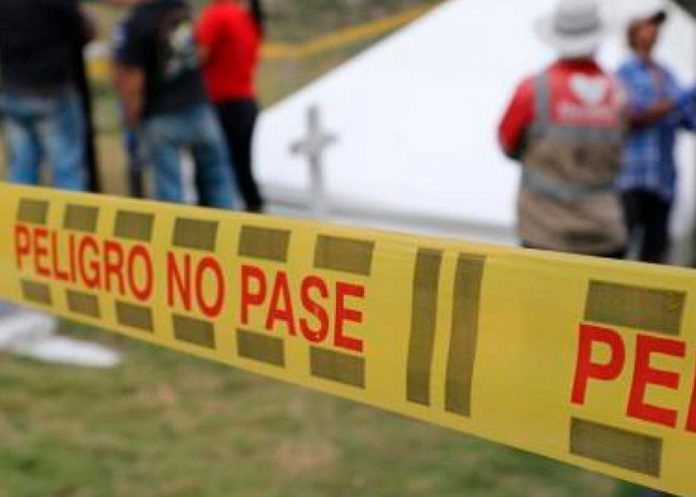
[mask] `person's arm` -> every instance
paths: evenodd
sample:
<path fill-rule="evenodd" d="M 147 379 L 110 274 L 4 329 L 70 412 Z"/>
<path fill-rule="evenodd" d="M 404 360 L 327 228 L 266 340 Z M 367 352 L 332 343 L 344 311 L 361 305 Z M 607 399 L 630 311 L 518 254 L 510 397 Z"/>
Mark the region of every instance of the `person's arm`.
<path fill-rule="evenodd" d="M 262 0 L 249 0 L 250 4 L 249 7 L 258 30 L 263 35 L 265 32 L 266 16 L 265 11 L 262 4 Z"/>
<path fill-rule="evenodd" d="M 683 128 L 690 130 L 696 129 L 696 87 L 684 91 L 673 73 L 665 70 L 663 75 L 665 80 L 667 98 L 663 101 L 645 108 L 640 108 L 638 101 L 634 104 L 631 116 L 631 123 L 632 129 L 645 129 L 663 123 L 667 120 Z"/>
<path fill-rule="evenodd" d="M 637 73 L 636 70 L 630 67 L 626 67 L 619 71 L 618 76 L 622 82 L 628 94 L 629 108 L 629 126 L 631 130 L 639 130 L 649 128 L 659 124 L 672 115 L 678 108 L 679 104 L 675 98 L 667 97 L 657 103 L 653 102 L 648 103 L 636 88 L 637 85 L 636 80 L 644 75 Z"/>
<path fill-rule="evenodd" d="M 679 124 L 681 128 L 692 132 L 696 131 L 696 98 L 691 102 L 681 110 L 680 115 L 680 119 Z"/>
<path fill-rule="evenodd" d="M 677 110 L 678 106 L 677 102 L 666 100 L 655 104 L 654 104 L 645 109 L 640 110 L 633 108 L 630 114 L 629 122 L 631 129 L 638 130 L 652 127 L 663 121 L 671 115 Z"/>
<path fill-rule="evenodd" d="M 141 68 L 134 66 L 129 66 L 116 63 L 113 70 L 114 87 L 122 103 L 125 124 L 132 129 L 136 129 L 141 121 L 144 103 L 145 77 L 145 73 Z"/>
<path fill-rule="evenodd" d="M 674 115 L 674 122 L 681 128 L 690 131 L 696 131 L 696 85 L 686 90 L 680 84 L 675 75 L 669 73 L 669 85 L 670 93 L 677 102 L 677 108 Z"/>
<path fill-rule="evenodd" d="M 195 36 L 198 47 L 201 64 L 205 65 L 209 61 L 220 32 L 220 23 L 212 10 L 207 9 L 203 11 L 195 29 Z"/>
<path fill-rule="evenodd" d="M 528 130 L 535 118 L 535 109 L 533 80 L 528 79 L 518 87 L 513 98 L 505 112 L 498 129 L 498 140 L 504 154 L 508 157 L 516 160 L 520 159 L 524 152 Z"/>
<path fill-rule="evenodd" d="M 144 44 L 141 34 L 131 20 L 118 25 L 114 33 L 114 62 L 113 79 L 114 87 L 122 103 L 125 123 L 132 129 L 136 129 L 141 121 L 144 104 L 146 80 L 144 52 Z"/>

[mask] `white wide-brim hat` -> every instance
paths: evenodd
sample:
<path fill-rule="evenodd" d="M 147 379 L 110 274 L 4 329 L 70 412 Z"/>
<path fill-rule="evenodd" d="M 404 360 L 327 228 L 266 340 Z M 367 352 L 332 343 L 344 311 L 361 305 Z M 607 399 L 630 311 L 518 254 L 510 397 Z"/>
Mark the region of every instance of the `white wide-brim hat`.
<path fill-rule="evenodd" d="M 609 27 L 602 17 L 598 3 L 593 0 L 561 0 L 555 11 L 551 14 L 541 18 L 535 24 L 535 31 L 541 40 L 558 51 L 562 57 L 570 58 L 587 56 L 595 53 L 602 41 L 609 33 Z"/>

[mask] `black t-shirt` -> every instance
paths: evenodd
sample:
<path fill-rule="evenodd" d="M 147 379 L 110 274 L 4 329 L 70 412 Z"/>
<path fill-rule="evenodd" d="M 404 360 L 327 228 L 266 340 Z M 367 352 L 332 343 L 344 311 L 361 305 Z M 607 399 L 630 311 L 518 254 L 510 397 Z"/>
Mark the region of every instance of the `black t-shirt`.
<path fill-rule="evenodd" d="M 153 115 L 180 111 L 207 100 L 199 63 L 198 52 L 195 42 L 190 10 L 186 2 L 182 0 L 156 0 L 135 8 L 125 20 L 117 28 L 114 41 L 115 60 L 122 65 L 139 67 L 145 72 L 146 86 L 144 116 L 149 117 Z"/>
<path fill-rule="evenodd" d="M 84 36 L 84 24 L 76 0 L 0 0 L 0 69 L 3 87 L 24 90 L 54 90 L 73 86 L 75 79 L 74 68 Z"/>

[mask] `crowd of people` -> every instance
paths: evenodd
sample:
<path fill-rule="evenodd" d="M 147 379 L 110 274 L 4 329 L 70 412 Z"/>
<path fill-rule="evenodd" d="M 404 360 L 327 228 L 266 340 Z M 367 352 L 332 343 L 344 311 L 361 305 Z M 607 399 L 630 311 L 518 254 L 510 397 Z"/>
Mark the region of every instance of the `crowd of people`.
<path fill-rule="evenodd" d="M 264 13 L 259 0 L 210 0 L 197 22 L 186 0 L 100 0 L 127 9 L 113 36 L 114 84 L 127 133 L 125 143 L 129 155 L 130 187 L 136 197 L 144 194 L 142 175 L 144 163 L 152 169 L 155 199 L 181 203 L 186 201 L 182 153 L 189 153 L 195 161 L 195 188 L 199 205 L 227 209 L 241 209 L 260 214 L 265 205 L 252 174 L 252 138 L 257 116 L 256 94 L 254 81 L 264 29 Z M 96 34 L 96 24 L 78 0 L 1 0 L 0 5 L 0 108 L 8 151 L 8 180 L 16 184 L 37 185 L 48 180 L 55 188 L 72 191 L 99 191 L 99 179 L 83 50 Z M 0 349 L 44 357 L 55 339 L 56 320 L 44 314 L 0 302 Z M 56 361 L 92 356 L 86 363 L 105 366 L 115 363 L 114 354 L 96 348 L 78 344 L 71 348 L 62 342 L 55 347 Z"/>
<path fill-rule="evenodd" d="M 696 89 L 682 90 L 672 72 L 652 56 L 668 12 L 661 0 L 640 1 L 626 34 L 633 54 L 615 75 L 601 67 L 594 57 L 609 30 L 594 0 L 564 0 L 554 14 L 536 25 L 540 37 L 560 52 L 556 63 L 520 83 L 500 125 L 499 136 L 504 153 L 524 164 L 518 204 L 520 237 L 525 247 L 621 258 L 637 244 L 640 261 L 665 262 L 669 247 L 669 218 L 676 191 L 675 138 L 678 129 L 696 129 Z M 181 152 L 188 151 L 195 161 L 195 187 L 200 205 L 229 209 L 242 207 L 251 212 L 263 212 L 264 202 L 252 172 L 252 139 L 258 111 L 254 81 L 264 29 L 264 12 L 258 0 L 211 0 L 196 21 L 186 0 L 101 0 L 128 8 L 113 37 L 114 82 L 125 127 L 132 194 L 143 196 L 142 173 L 144 163 L 152 168 L 155 198 L 172 202 L 186 202 Z M 20 184 L 38 184 L 41 164 L 45 164 L 55 187 L 68 190 L 95 190 L 99 183 L 89 136 L 89 100 L 85 87 L 82 48 L 95 34 L 94 22 L 81 10 L 79 0 L 3 0 L 0 4 L 0 40 L 2 83 L 0 106 L 10 152 L 9 180 Z"/>
<path fill-rule="evenodd" d="M 521 163 L 523 171 L 518 203 L 519 235 L 525 247 L 621 259 L 633 248 L 639 260 L 654 263 L 666 263 L 669 252 L 669 222 L 677 184 L 675 153 L 676 134 L 681 129 L 696 130 L 696 86 L 686 90 L 679 85 L 673 72 L 654 57 L 655 48 L 668 14 L 667 5 L 660 0 L 647 0 L 636 4 L 625 34 L 632 54 L 615 75 L 601 67 L 594 57 L 609 30 L 607 21 L 602 18 L 598 3 L 593 0 L 562 0 L 553 14 L 539 22 L 536 28 L 541 39 L 558 51 L 558 60 L 540 73 L 526 79 L 518 87 L 500 125 L 499 138 L 504 153 Z"/>
<path fill-rule="evenodd" d="M 173 202 L 185 202 L 185 196 L 181 174 L 181 150 L 188 150 L 195 160 L 195 182 L 199 204 L 206 206 L 230 209 L 240 207 L 239 191 L 247 211 L 262 212 L 264 203 L 252 173 L 252 137 L 258 111 L 255 95 L 254 79 L 263 32 L 264 14 L 259 0 L 252 0 L 248 9 L 233 0 L 213 0 L 203 12 L 197 24 L 193 22 L 188 4 L 182 0 L 149 0 L 135 7 L 117 28 L 114 37 L 114 83 L 122 103 L 124 119 L 132 141 L 131 154 L 145 154 L 145 162 L 153 168 L 156 199 Z M 142 192 L 137 175 L 132 182 L 133 192 Z"/>
<path fill-rule="evenodd" d="M 262 212 L 264 203 L 251 171 L 251 143 L 257 115 L 254 80 L 263 33 L 264 15 L 260 0 L 249 0 L 249 6 L 235 0 L 211 0 L 196 23 L 186 0 L 102 0 L 129 9 L 114 33 L 114 86 L 120 98 L 120 108 L 127 131 L 126 148 L 130 157 L 132 194 L 142 196 L 142 164 L 152 167 L 156 199 L 183 203 L 182 152 L 189 151 L 195 162 L 195 184 L 200 205 Z M 39 164 L 45 164 L 55 188 L 77 191 L 98 190 L 98 173 L 95 163 L 88 90 L 86 86 L 82 49 L 95 35 L 94 23 L 76 0 L 4 0 L 0 4 L 0 41 L 2 81 L 0 104 L 10 153 L 9 180 L 21 184 L 37 184 L 40 179 Z"/>

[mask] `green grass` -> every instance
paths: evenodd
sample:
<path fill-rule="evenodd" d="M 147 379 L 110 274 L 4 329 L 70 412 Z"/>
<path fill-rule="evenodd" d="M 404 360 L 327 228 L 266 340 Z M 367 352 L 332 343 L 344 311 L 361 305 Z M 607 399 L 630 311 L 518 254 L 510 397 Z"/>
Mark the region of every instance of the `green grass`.
<path fill-rule="evenodd" d="M 257 497 L 336 497 L 358 495 L 374 497 L 466 496 L 471 497 L 544 497 L 609 496 L 615 484 L 610 480 L 549 461 L 331 397 L 304 390 L 97 331 L 72 327 L 71 335 L 96 339 L 122 350 L 126 362 L 116 370 L 104 372 L 49 366 L 0 355 L 0 497 L 209 497 L 232 496 Z"/>

